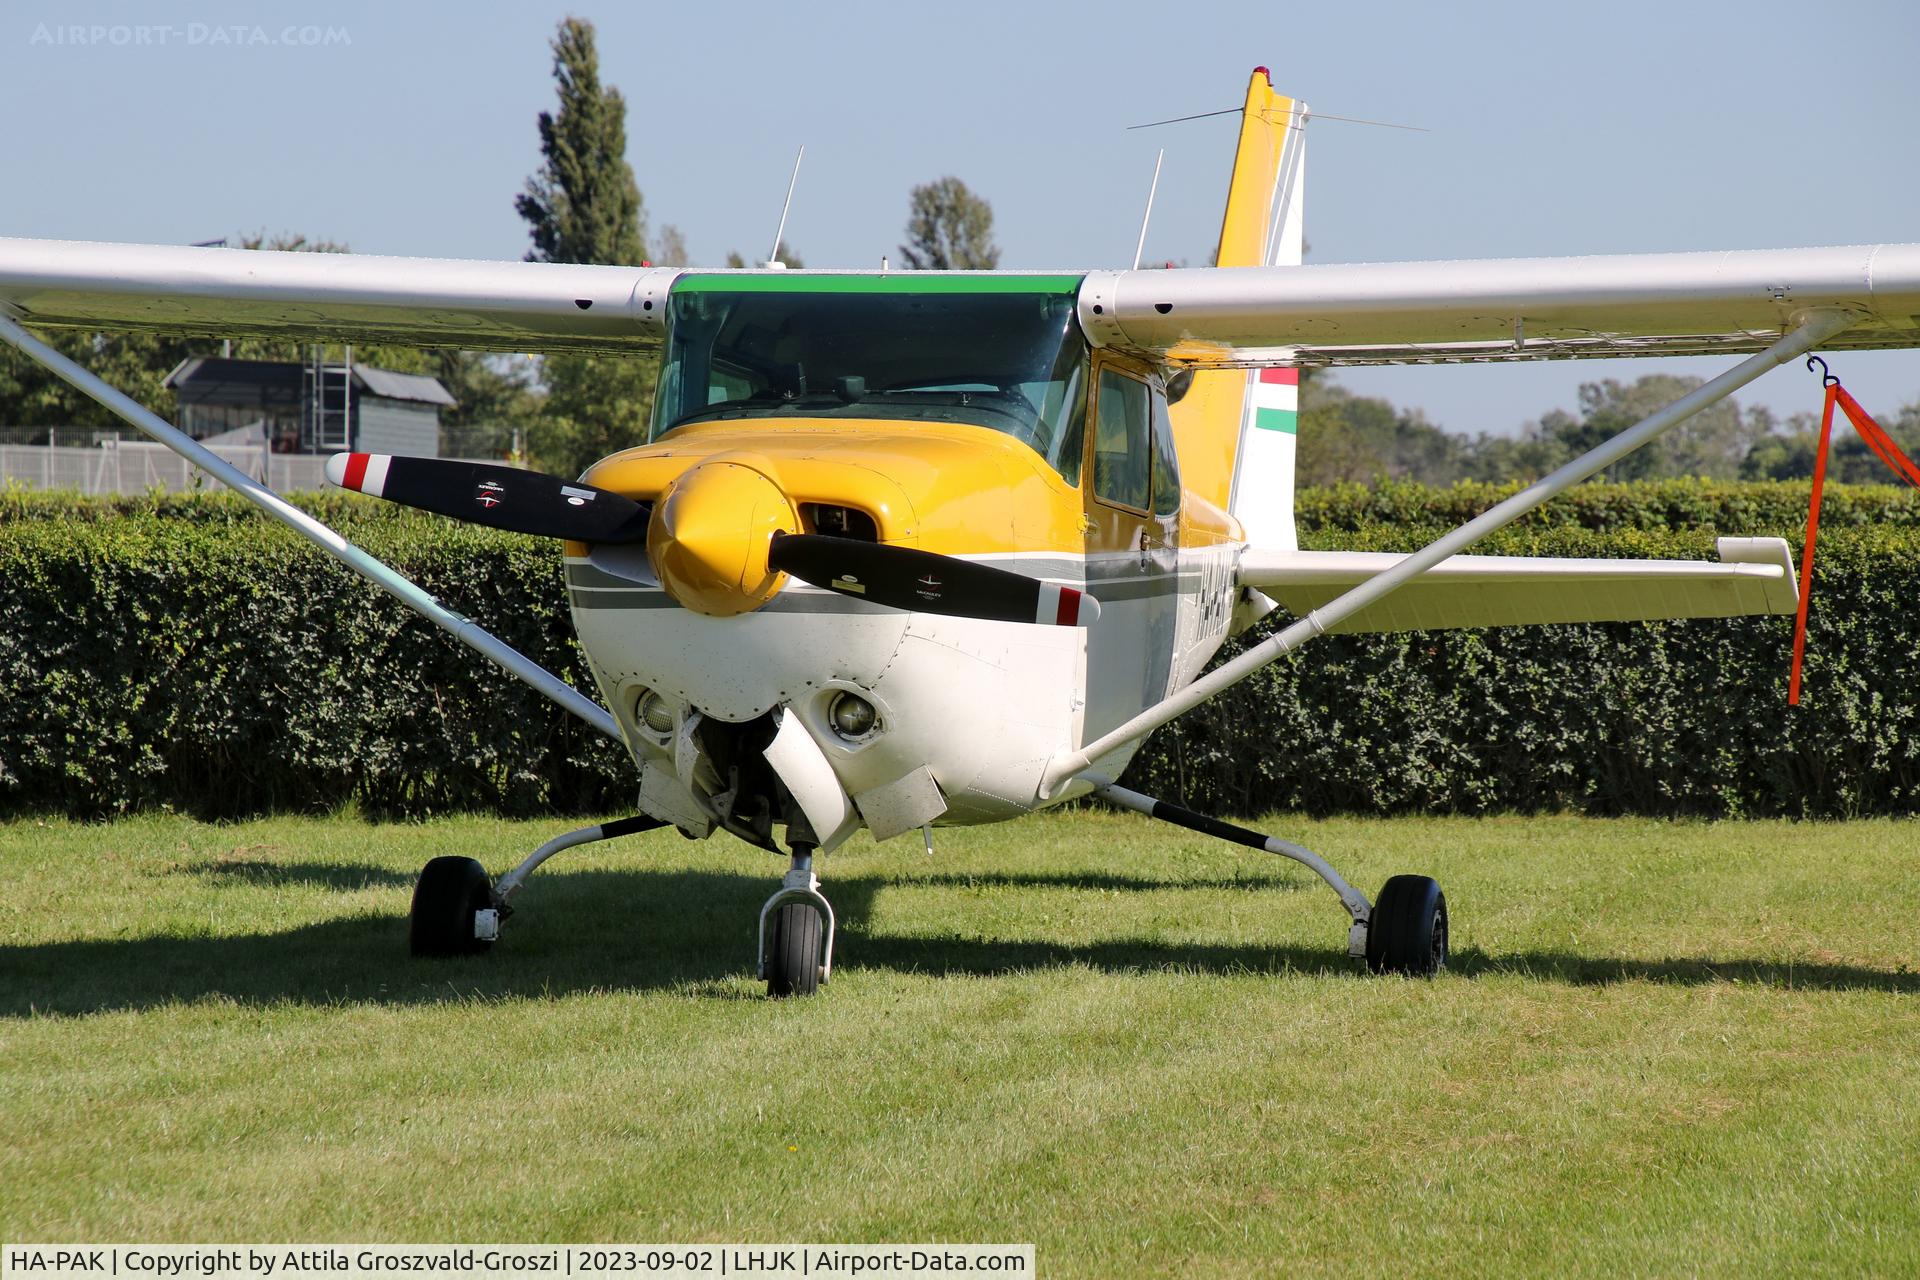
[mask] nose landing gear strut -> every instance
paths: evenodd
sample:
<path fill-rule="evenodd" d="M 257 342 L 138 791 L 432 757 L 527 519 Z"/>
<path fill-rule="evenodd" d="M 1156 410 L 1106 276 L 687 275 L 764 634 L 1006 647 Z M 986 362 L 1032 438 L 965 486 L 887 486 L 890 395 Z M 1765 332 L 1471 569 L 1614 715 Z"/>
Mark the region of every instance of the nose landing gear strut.
<path fill-rule="evenodd" d="M 758 976 L 766 980 L 770 997 L 812 995 L 830 976 L 836 924 L 832 907 L 819 890 L 819 880 L 812 870 L 814 845 L 797 841 L 792 844 L 791 865 L 779 888 L 764 904 L 759 914 Z"/>

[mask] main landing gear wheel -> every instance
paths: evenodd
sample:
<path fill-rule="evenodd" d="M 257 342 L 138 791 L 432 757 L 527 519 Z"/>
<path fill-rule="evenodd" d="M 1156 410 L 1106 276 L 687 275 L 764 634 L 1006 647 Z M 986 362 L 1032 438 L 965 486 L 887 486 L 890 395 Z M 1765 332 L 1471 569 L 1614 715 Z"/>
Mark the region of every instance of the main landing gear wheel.
<path fill-rule="evenodd" d="M 1369 969 L 1376 973 L 1398 973 L 1410 976 L 1432 976 L 1445 966 L 1448 952 L 1448 916 L 1445 898 L 1436 880 L 1423 876 L 1399 875 L 1388 879 L 1373 905 L 1367 934 L 1366 957 Z"/>
<path fill-rule="evenodd" d="M 493 889 L 484 867 L 475 859 L 445 855 L 431 860 L 422 871 L 415 886 L 409 920 L 409 942 L 412 955 L 441 957 L 483 953 L 491 944 L 476 937 L 476 920 L 479 912 L 493 909 Z"/>
<path fill-rule="evenodd" d="M 822 921 L 818 912 L 808 903 L 790 902 L 779 907 L 770 922 L 767 962 L 768 995 L 774 997 L 815 995 L 820 984 L 822 947 Z"/>

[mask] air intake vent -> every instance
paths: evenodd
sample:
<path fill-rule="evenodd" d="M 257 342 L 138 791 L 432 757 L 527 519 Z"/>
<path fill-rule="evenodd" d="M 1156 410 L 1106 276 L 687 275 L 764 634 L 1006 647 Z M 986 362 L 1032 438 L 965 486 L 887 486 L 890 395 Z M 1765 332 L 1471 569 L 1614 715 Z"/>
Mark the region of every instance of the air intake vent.
<path fill-rule="evenodd" d="M 843 506 L 824 504 L 801 504 L 801 514 L 808 531 L 822 535 L 876 543 L 878 539 L 876 522 L 871 515 L 858 509 Z"/>

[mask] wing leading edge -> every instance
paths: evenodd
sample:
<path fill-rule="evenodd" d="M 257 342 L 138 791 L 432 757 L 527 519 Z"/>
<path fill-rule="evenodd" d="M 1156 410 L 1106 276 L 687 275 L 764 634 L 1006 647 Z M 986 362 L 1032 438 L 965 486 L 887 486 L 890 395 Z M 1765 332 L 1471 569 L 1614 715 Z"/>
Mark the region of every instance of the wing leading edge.
<path fill-rule="evenodd" d="M 1798 590 L 1788 545 L 1779 538 L 1720 538 L 1716 545 L 1719 561 L 1689 561 L 1457 555 L 1329 630 L 1338 633 L 1379 632 L 1560 623 L 1793 614 Z M 1405 558 L 1392 553 L 1249 550 L 1240 562 L 1240 584 L 1261 590 L 1299 617 Z"/>

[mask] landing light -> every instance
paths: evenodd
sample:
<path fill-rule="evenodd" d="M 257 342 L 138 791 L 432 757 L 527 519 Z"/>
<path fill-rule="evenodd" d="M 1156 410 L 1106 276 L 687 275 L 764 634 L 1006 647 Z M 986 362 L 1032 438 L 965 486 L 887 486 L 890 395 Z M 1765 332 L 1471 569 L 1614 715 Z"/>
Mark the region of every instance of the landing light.
<path fill-rule="evenodd" d="M 866 700 L 852 693 L 842 692 L 836 696 L 829 709 L 829 718 L 836 733 L 849 740 L 856 740 L 865 736 L 874 728 L 877 718 L 874 707 Z"/>
<path fill-rule="evenodd" d="M 641 690 L 636 703 L 636 715 L 651 732 L 663 735 L 670 733 L 674 726 L 674 716 L 672 706 L 658 694 L 650 690 Z"/>

